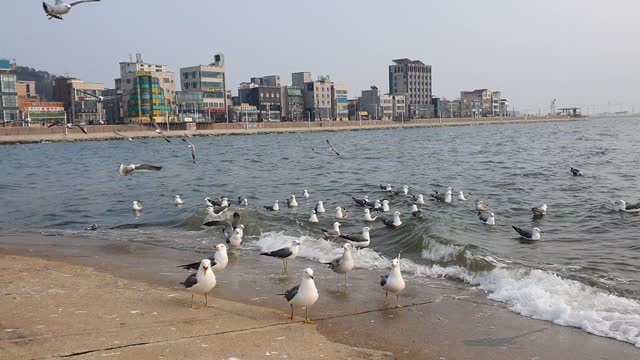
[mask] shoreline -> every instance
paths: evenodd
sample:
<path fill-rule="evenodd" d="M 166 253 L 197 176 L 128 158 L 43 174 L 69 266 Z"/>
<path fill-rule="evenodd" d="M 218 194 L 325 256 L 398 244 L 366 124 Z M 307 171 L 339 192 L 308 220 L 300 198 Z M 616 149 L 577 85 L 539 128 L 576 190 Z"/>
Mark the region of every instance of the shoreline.
<path fill-rule="evenodd" d="M 402 123 L 390 121 L 363 121 L 361 126 L 359 121 L 337 122 L 310 122 L 250 123 L 248 128 L 245 128 L 246 123 L 233 123 L 207 124 L 210 129 L 190 130 L 172 130 L 164 133 L 167 138 L 186 137 L 232 135 L 249 135 L 283 133 L 297 133 L 376 130 L 413 128 L 426 127 L 430 128 L 456 126 L 465 126 L 555 122 L 578 121 L 587 120 L 591 118 L 545 117 L 532 117 L 530 118 L 484 118 L 468 119 L 462 118 L 413 120 Z M 127 140 L 122 137 L 115 135 L 114 130 L 134 139 L 163 138 L 152 130 L 148 129 L 141 130 L 140 126 L 133 126 L 129 130 L 127 125 L 106 125 L 104 126 L 88 126 L 88 134 L 84 134 L 77 128 L 70 129 L 66 136 L 61 127 L 51 128 L 0 128 L 0 144 L 19 144 L 49 142 L 102 141 L 111 140 Z"/>
<path fill-rule="evenodd" d="M 638 355 L 639 350 L 630 344 L 589 334 L 581 330 L 523 317 L 510 311 L 502 304 L 487 300 L 483 291 L 444 279 L 409 279 L 407 291 L 401 297 L 402 309 L 382 309 L 381 304 L 383 294 L 376 283 L 378 271 L 356 270 L 350 277 L 348 291 L 336 290 L 335 275 L 318 263 L 298 258 L 290 264 L 291 274 L 281 274 L 281 262 L 255 256 L 248 250 L 241 250 L 237 256 L 232 256 L 227 270 L 217 276 L 221 287 L 215 289 L 210 297 L 213 302 L 231 302 L 236 312 L 243 314 L 256 307 L 280 314 L 278 318 L 288 327 L 288 305 L 277 294 L 299 280 L 299 271 L 307 265 L 315 269 L 321 298 L 310 312 L 316 325 L 296 327 L 295 338 L 301 330 L 314 329 L 330 342 L 371 349 L 364 358 L 377 358 L 393 353 L 397 359 L 434 358 L 461 359 L 570 358 L 589 359 L 628 359 Z M 50 236 L 23 234 L 0 234 L 0 254 L 44 259 L 58 263 L 91 268 L 98 272 L 84 281 L 93 281 L 103 273 L 130 281 L 141 282 L 155 288 L 157 296 L 137 296 L 145 299 L 139 306 L 148 306 L 147 311 L 177 304 L 173 314 L 164 320 L 163 326 L 190 323 L 182 317 L 202 316 L 207 310 L 189 312 L 189 294 L 175 285 L 187 275 L 184 271 L 176 269 L 175 265 L 204 256 L 192 251 L 164 248 L 146 244 L 77 236 Z M 147 348 L 145 334 L 152 335 L 157 330 L 151 325 L 130 319 L 121 331 L 142 329 L 141 339 L 125 338 L 130 343 L 117 345 L 132 351 Z M 5 268 L 3 279 L 27 284 L 29 271 L 7 273 Z M 101 298 L 103 308 L 114 306 L 126 307 L 121 298 L 111 296 L 112 300 Z M 102 285 L 107 294 L 120 293 L 119 281 Z M 39 337 L 25 336 L 21 341 L 26 341 L 31 347 L 38 345 Z M 257 327 L 265 319 L 249 316 L 249 327 Z M 208 326 L 224 326 L 224 320 L 214 316 Z M 41 283 L 36 287 L 41 291 L 51 295 L 48 283 Z M 12 343 L 11 334 L 3 333 L 2 343 Z M 0 304 L 3 310 L 11 295 L 5 293 Z M 14 315 L 17 322 L 22 323 L 27 314 Z M 128 295 L 143 294 L 131 288 Z M 298 309 L 295 320 L 300 320 L 302 312 Z M 260 357 L 242 357 L 242 359 L 265 358 L 263 352 Z M 207 331 L 198 325 L 193 325 L 200 331 Z M 155 259 L 171 259 L 159 262 Z"/>

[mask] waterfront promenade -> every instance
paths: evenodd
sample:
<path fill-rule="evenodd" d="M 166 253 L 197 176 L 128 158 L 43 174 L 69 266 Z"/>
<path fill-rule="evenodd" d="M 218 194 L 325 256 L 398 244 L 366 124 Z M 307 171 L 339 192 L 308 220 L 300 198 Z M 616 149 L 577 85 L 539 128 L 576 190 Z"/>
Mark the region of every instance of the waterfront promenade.
<path fill-rule="evenodd" d="M 356 121 L 333 121 L 250 123 L 201 123 L 191 124 L 195 129 L 187 129 L 187 124 L 183 123 L 172 124 L 170 129 L 166 132 L 166 124 L 162 124 L 166 137 L 225 135 L 243 135 L 269 133 L 307 132 L 328 131 L 346 131 L 400 128 L 454 126 L 466 126 L 496 124 L 527 123 L 583 120 L 587 118 L 553 117 L 542 116 L 537 117 L 479 118 L 464 118 L 420 119 L 404 121 L 388 121 L 378 120 Z M 60 126 L 50 128 L 42 127 L 23 128 L 19 127 L 8 127 L 0 128 L 0 144 L 31 143 L 36 143 L 44 141 L 53 142 L 125 139 L 121 136 L 116 135 L 114 131 L 132 138 L 151 138 L 160 136 L 150 126 L 128 125 L 98 125 L 86 127 L 88 134 L 84 134 L 77 128 L 68 129 L 66 135 L 64 128 Z"/>

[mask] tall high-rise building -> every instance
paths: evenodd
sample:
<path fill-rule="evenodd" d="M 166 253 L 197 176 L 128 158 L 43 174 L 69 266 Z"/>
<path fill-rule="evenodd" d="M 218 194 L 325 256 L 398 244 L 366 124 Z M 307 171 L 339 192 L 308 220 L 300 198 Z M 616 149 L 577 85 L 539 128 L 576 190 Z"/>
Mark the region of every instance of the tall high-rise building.
<path fill-rule="evenodd" d="M 407 103 L 409 116 L 413 118 L 422 117 L 431 117 L 433 110 L 431 105 L 432 91 L 432 70 L 430 65 L 426 65 L 422 62 L 418 60 L 411 60 L 406 58 L 393 60 L 394 64 L 389 66 L 389 94 L 395 94 L 404 95 Z"/>
<path fill-rule="evenodd" d="M 182 93 L 180 97 L 180 106 L 182 111 L 188 112 L 197 116 L 202 115 L 204 119 L 215 121 L 226 121 L 228 108 L 229 104 L 225 95 L 227 90 L 224 57 L 221 53 L 214 56 L 214 62 L 207 65 L 200 65 L 182 68 L 180 70 L 181 87 Z"/>
<path fill-rule="evenodd" d="M 151 121 L 158 122 L 165 122 L 172 118 L 175 113 L 176 105 L 176 94 L 175 73 L 169 70 L 167 65 L 157 65 L 143 62 L 141 54 L 136 54 L 136 61 L 120 62 L 120 78 L 115 80 L 116 90 L 120 91 L 122 98 L 121 103 L 122 113 L 125 121 L 131 122 L 146 123 Z"/>
<path fill-rule="evenodd" d="M 17 87 L 17 81 L 15 69 L 15 65 L 8 60 L 4 59 L 0 59 L 0 121 L 3 125 L 7 122 L 19 121 L 18 113 L 19 109 Z"/>

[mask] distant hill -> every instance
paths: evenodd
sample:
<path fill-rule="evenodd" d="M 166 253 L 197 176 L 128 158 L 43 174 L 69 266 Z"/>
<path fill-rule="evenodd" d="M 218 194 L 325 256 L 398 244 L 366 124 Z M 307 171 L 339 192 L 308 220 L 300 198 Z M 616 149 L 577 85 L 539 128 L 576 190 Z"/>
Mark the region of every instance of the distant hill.
<path fill-rule="evenodd" d="M 51 101 L 53 98 L 53 83 L 55 79 L 59 77 L 50 73 L 46 71 L 38 70 L 29 67 L 21 66 L 17 66 L 16 71 L 17 76 L 17 80 L 22 81 L 36 81 L 36 90 L 41 99 L 45 101 Z"/>

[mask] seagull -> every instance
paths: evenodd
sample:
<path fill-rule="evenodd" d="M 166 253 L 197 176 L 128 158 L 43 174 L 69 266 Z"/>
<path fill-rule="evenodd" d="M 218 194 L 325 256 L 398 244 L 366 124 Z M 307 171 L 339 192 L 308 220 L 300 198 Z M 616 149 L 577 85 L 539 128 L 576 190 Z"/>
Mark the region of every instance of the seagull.
<path fill-rule="evenodd" d="M 190 149 L 193 162 L 194 163 L 196 163 L 196 148 L 194 144 L 190 142 L 185 138 L 182 138 L 182 141 L 186 142 L 188 144 L 188 148 Z"/>
<path fill-rule="evenodd" d="M 207 259 L 213 263 L 212 271 L 217 272 L 223 271 L 226 267 L 228 263 L 228 258 L 227 249 L 226 245 L 222 244 L 218 244 L 213 247 L 216 251 L 212 256 Z M 200 261 L 195 263 L 187 264 L 178 266 L 178 268 L 182 268 L 186 270 L 197 270 L 200 265 Z"/>
<path fill-rule="evenodd" d="M 339 228 L 341 224 L 338 222 L 334 222 L 333 224 L 333 228 L 332 230 L 328 230 L 324 229 L 322 231 L 326 238 L 329 239 L 335 239 L 341 235 L 340 230 Z"/>
<path fill-rule="evenodd" d="M 215 219 L 220 219 L 220 217 L 224 212 L 228 210 L 229 206 L 229 205 L 223 207 L 219 207 L 207 206 L 206 211 L 207 209 L 207 217 L 204 219 L 208 220 L 202 225 L 207 226 L 220 225 L 214 222 L 218 221 L 220 221 Z"/>
<path fill-rule="evenodd" d="M 291 246 L 268 252 L 262 252 L 260 255 L 268 256 L 278 258 L 283 260 L 283 269 L 286 273 L 288 269 L 288 260 L 292 260 L 292 259 L 296 258 L 299 252 L 300 241 L 296 239 L 292 241 Z"/>
<path fill-rule="evenodd" d="M 339 206 L 337 207 L 336 208 L 336 216 L 335 214 L 336 219 L 345 219 L 347 218 L 349 213 L 347 209 Z"/>
<path fill-rule="evenodd" d="M 71 10 L 71 8 L 82 3 L 91 2 L 98 2 L 102 0 L 83 0 L 70 3 L 69 4 L 65 3 L 61 0 L 56 0 L 54 5 L 49 4 L 45 2 L 42 3 L 44 11 L 48 15 L 49 21 L 53 18 L 60 19 L 58 20 L 63 20 L 62 16 L 68 14 Z"/>
<path fill-rule="evenodd" d="M 395 196 L 396 195 L 402 195 L 406 196 L 408 195 L 409 187 L 408 185 L 403 185 L 402 189 L 401 190 L 397 190 L 393 192 Z"/>
<path fill-rule="evenodd" d="M 226 243 L 232 247 L 236 248 L 240 247 L 243 240 L 243 233 L 244 225 L 240 224 L 234 229 L 231 227 L 225 227 L 223 231 L 225 236 Z"/>
<path fill-rule="evenodd" d="M 495 225 L 495 220 L 494 213 L 484 213 L 480 212 L 478 215 L 479 220 L 484 224 L 487 225 Z"/>
<path fill-rule="evenodd" d="M 95 231 L 99 228 L 98 227 L 96 224 L 92 224 L 92 225 L 86 228 L 85 230 L 90 231 Z"/>
<path fill-rule="evenodd" d="M 345 243 L 343 246 L 344 251 L 342 256 L 328 263 L 325 263 L 330 269 L 338 275 L 338 286 L 340 286 L 340 275 L 344 273 L 345 279 L 345 286 L 347 286 L 347 273 L 351 271 L 354 267 L 354 262 L 351 251 L 352 247 L 351 243 Z"/>
<path fill-rule="evenodd" d="M 385 212 L 389 212 L 390 210 L 389 205 L 389 201 L 385 199 L 385 200 L 382 201 L 382 211 Z"/>
<path fill-rule="evenodd" d="M 314 209 L 318 215 L 320 213 L 325 213 L 326 211 L 323 205 L 323 202 L 319 200 Z"/>
<path fill-rule="evenodd" d="M 400 212 L 396 211 L 395 213 L 394 211 L 393 218 L 391 219 L 384 219 L 383 222 L 387 227 L 394 228 L 399 227 L 402 223 L 400 219 Z"/>
<path fill-rule="evenodd" d="M 371 204 L 369 201 L 369 197 L 365 195 L 362 199 L 359 199 L 352 196 L 353 201 L 357 204 L 355 205 L 361 206 L 359 207 L 371 206 Z"/>
<path fill-rule="evenodd" d="M 127 136 L 122 134 L 115 131 L 113 131 L 113 133 L 128 140 L 129 141 L 133 141 L 133 138 Z"/>
<path fill-rule="evenodd" d="M 392 192 L 393 190 L 391 185 L 389 184 L 385 184 L 387 185 L 380 184 L 379 187 L 384 191 L 388 192 Z"/>
<path fill-rule="evenodd" d="M 159 127 L 157 123 L 154 122 L 156 121 L 152 121 L 152 125 L 153 124 L 155 128 L 155 132 L 161 136 L 164 140 L 170 143 L 171 143 L 171 140 L 167 138 L 164 134 L 163 130 Z"/>
<path fill-rule="evenodd" d="M 389 292 L 395 293 L 397 298 L 396 307 L 399 308 L 401 307 L 399 303 L 399 293 L 404 290 L 405 286 L 405 282 L 403 279 L 400 269 L 400 262 L 398 258 L 392 260 L 390 273 L 385 276 L 381 276 L 380 286 L 385 290 L 385 297 L 384 304 L 385 308 L 388 304 L 388 300 L 387 302 Z"/>
<path fill-rule="evenodd" d="M 625 200 L 618 200 L 614 202 L 614 203 L 616 210 L 621 211 L 632 213 L 636 213 L 640 212 L 640 203 L 632 204 L 627 204 Z"/>
<path fill-rule="evenodd" d="M 580 170 L 576 168 L 571 167 L 571 169 L 570 170 L 573 176 L 583 176 L 583 174 L 582 170 Z"/>
<path fill-rule="evenodd" d="M 214 207 L 225 207 L 229 205 L 228 200 L 228 198 L 224 197 L 220 197 L 216 199 L 212 199 L 208 197 L 204 199 L 207 206 Z"/>
<path fill-rule="evenodd" d="M 375 200 L 373 204 L 371 205 L 370 210 L 376 211 L 377 212 L 381 212 L 383 211 L 381 202 L 379 201 L 381 200 Z"/>
<path fill-rule="evenodd" d="M 159 171 L 163 168 L 160 166 L 152 165 L 144 163 L 140 164 L 127 164 L 121 163 L 118 170 L 120 175 L 123 176 L 131 175 L 135 172 L 146 171 Z"/>
<path fill-rule="evenodd" d="M 317 223 L 319 222 L 317 217 L 316 212 L 315 210 L 312 210 L 309 220 L 309 222 L 313 223 Z"/>
<path fill-rule="evenodd" d="M 76 124 L 64 123 L 59 120 L 54 122 L 53 123 L 48 125 L 47 128 L 50 128 L 57 125 L 64 125 L 67 129 L 71 129 L 74 127 L 78 127 L 85 135 L 88 134 L 86 128 L 78 124 Z"/>
<path fill-rule="evenodd" d="M 340 238 L 344 239 L 355 248 L 359 249 L 368 247 L 370 244 L 370 233 L 369 233 L 371 229 L 368 227 L 363 227 L 362 231 L 362 235 L 352 234 L 354 235 L 345 234 L 340 236 Z"/>
<path fill-rule="evenodd" d="M 192 292 L 192 302 L 191 307 L 194 308 L 194 294 L 203 294 L 205 298 L 205 306 L 208 306 L 207 293 L 211 291 L 216 285 L 216 279 L 211 267 L 211 261 L 208 259 L 203 259 L 200 263 L 197 272 L 190 275 L 181 283 L 185 288 Z"/>
<path fill-rule="evenodd" d="M 291 306 L 291 320 L 295 319 L 294 318 L 293 306 L 305 307 L 305 323 L 312 323 L 308 316 L 308 307 L 313 305 L 317 300 L 319 296 L 314 281 L 313 270 L 309 268 L 306 268 L 303 273 L 301 283 L 288 290 L 283 294 L 278 294 L 284 296 Z"/>
<path fill-rule="evenodd" d="M 215 216 L 220 214 L 215 214 L 213 215 L 219 219 L 215 220 L 211 220 L 204 223 L 203 226 L 211 227 L 214 226 L 218 226 L 222 225 L 226 228 L 231 226 L 231 230 L 235 230 L 239 225 L 240 224 L 241 216 L 238 212 L 234 212 L 232 216 L 233 219 L 232 222 L 229 222 L 220 218 L 219 216 Z M 228 207 L 224 209 L 224 210 L 228 209 Z"/>
<path fill-rule="evenodd" d="M 265 209 L 269 211 L 279 211 L 279 200 L 275 200 L 273 205 L 271 206 L 264 206 Z"/>
<path fill-rule="evenodd" d="M 309 199 L 310 196 L 307 190 L 305 189 L 303 192 L 302 196 L 305 200 Z"/>
<path fill-rule="evenodd" d="M 546 215 L 547 209 L 547 205 L 545 204 L 541 205 L 543 206 L 538 207 L 534 207 L 530 210 L 533 212 L 534 216 L 542 216 Z"/>
<path fill-rule="evenodd" d="M 414 205 L 413 203 L 411 210 L 411 214 L 414 218 L 417 217 L 423 217 L 423 213 L 422 212 L 415 203 Z"/>
<path fill-rule="evenodd" d="M 466 201 L 470 198 L 467 197 L 470 196 L 470 193 L 465 194 L 463 191 L 460 191 L 458 195 L 458 200 L 461 201 Z"/>
<path fill-rule="evenodd" d="M 530 230 L 523 229 L 512 225 L 512 227 L 523 239 L 530 240 L 539 240 L 541 239 L 541 235 L 543 232 L 538 228 L 533 228 Z"/>
<path fill-rule="evenodd" d="M 246 207 L 247 205 L 248 207 L 248 199 L 241 196 L 239 196 L 238 199 L 238 205 Z"/>
<path fill-rule="evenodd" d="M 489 207 L 484 201 L 480 200 L 479 200 L 477 201 L 476 202 L 476 211 L 483 212 L 488 210 L 489 208 Z"/>
<path fill-rule="evenodd" d="M 292 194 L 287 200 L 287 206 L 291 208 L 292 207 L 298 207 L 298 203 L 297 203 L 295 195 Z"/>
<path fill-rule="evenodd" d="M 377 219 L 377 215 L 376 217 L 371 217 L 371 213 L 370 209 L 366 208 L 364 210 L 364 220 L 370 222 L 374 221 Z"/>
<path fill-rule="evenodd" d="M 132 203 L 132 210 L 137 211 L 138 211 L 142 210 L 142 202 L 138 200 L 134 200 Z"/>
<path fill-rule="evenodd" d="M 452 188 L 448 187 L 447 191 L 444 194 L 437 191 L 431 194 L 431 197 L 436 200 L 441 202 L 450 203 L 452 199 Z"/>
<path fill-rule="evenodd" d="M 182 199 L 181 195 L 177 194 L 176 196 L 175 194 L 174 204 L 177 205 L 183 205 L 184 203 L 183 199 Z"/>
<path fill-rule="evenodd" d="M 336 149 L 330 142 L 327 138 L 326 141 L 326 142 L 329 146 L 332 151 L 339 157 L 341 157 L 341 155 Z"/>
<path fill-rule="evenodd" d="M 417 194 L 412 197 L 412 201 L 416 204 L 420 205 L 424 205 L 425 203 L 423 194 Z"/>

